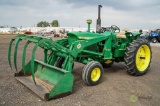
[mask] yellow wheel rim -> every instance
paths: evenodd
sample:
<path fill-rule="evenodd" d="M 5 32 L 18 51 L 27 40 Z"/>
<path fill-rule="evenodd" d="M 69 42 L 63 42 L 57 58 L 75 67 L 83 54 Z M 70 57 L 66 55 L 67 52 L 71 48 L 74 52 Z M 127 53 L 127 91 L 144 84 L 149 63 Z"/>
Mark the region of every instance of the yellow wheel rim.
<path fill-rule="evenodd" d="M 151 54 L 150 49 L 147 45 L 143 45 L 141 46 L 140 46 L 137 52 L 136 57 L 136 63 L 137 69 L 141 72 L 145 71 L 147 68 L 150 62 Z"/>
<path fill-rule="evenodd" d="M 98 81 L 99 77 L 100 79 L 101 72 L 99 68 L 94 68 L 91 73 L 91 80 L 95 82 Z"/>

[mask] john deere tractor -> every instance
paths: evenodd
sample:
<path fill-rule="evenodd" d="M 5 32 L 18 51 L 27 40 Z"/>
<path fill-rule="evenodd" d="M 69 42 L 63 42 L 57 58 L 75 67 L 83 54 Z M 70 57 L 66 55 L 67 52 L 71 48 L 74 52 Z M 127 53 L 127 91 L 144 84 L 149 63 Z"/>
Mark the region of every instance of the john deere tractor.
<path fill-rule="evenodd" d="M 82 78 L 85 83 L 90 86 L 96 85 L 100 83 L 104 72 L 104 68 L 111 66 L 115 62 L 125 62 L 127 71 L 130 75 L 139 76 L 144 75 L 148 70 L 150 65 L 152 54 L 150 45 L 147 40 L 140 38 L 140 33 L 122 32 L 120 30 L 116 25 L 112 25 L 108 30 L 102 30 L 101 27 L 100 11 L 101 5 L 98 5 L 98 13 L 97 26 L 96 33 L 90 32 L 90 25 L 92 22 L 92 20 L 87 20 L 88 26 L 88 32 L 71 32 L 67 33 L 68 38 L 65 38 L 55 41 L 49 38 L 40 36 L 23 34 L 20 34 L 12 38 L 9 46 L 8 53 L 8 60 L 11 67 L 12 67 L 11 62 L 11 55 L 12 45 L 15 40 L 14 62 L 14 66 L 17 70 L 17 52 L 20 41 L 25 40 L 26 42 L 23 49 L 22 60 L 22 68 L 19 72 L 15 73 L 15 78 L 34 92 L 42 98 L 46 100 L 60 96 L 72 92 L 74 77 L 72 73 L 74 64 L 74 62 L 78 62 L 85 65 L 82 71 Z M 26 51 L 27 48 L 30 43 L 34 43 L 36 45 L 33 47 L 31 60 L 27 63 L 25 63 Z M 44 60 L 42 61 L 35 59 L 35 53 L 38 46 L 44 50 Z"/>

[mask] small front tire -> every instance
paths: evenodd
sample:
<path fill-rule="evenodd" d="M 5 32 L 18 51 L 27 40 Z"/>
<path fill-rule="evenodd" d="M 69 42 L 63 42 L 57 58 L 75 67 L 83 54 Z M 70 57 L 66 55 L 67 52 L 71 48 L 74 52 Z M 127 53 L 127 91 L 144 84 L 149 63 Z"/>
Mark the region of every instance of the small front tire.
<path fill-rule="evenodd" d="M 93 61 L 89 62 L 83 69 L 82 74 L 82 78 L 84 82 L 88 85 L 93 86 L 99 84 L 102 78 L 104 71 L 102 66 L 99 62 Z"/>

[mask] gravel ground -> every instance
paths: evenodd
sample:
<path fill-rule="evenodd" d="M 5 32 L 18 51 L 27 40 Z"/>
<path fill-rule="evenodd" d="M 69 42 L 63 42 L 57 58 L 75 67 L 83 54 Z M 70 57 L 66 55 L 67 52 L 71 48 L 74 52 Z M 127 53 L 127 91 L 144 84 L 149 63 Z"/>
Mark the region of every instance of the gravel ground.
<path fill-rule="evenodd" d="M 86 86 L 82 80 L 81 75 L 81 71 L 84 65 L 76 63 L 73 70 L 73 73 L 75 77 L 75 80 L 72 94 L 63 98 L 53 99 L 49 101 L 45 101 L 41 99 L 31 91 L 20 83 L 14 78 L 14 74 L 16 70 L 11 70 L 8 64 L 7 57 L 7 52 L 9 43 L 12 36 L 6 35 L 0 35 L 0 105 L 13 106 L 22 106 L 20 105 L 29 106 L 84 106 L 138 106 L 160 106 L 160 69 L 160 44 L 156 43 L 157 44 L 151 44 L 152 48 L 152 62 L 149 70 L 147 74 L 143 76 L 137 77 L 131 76 L 126 73 L 125 68 L 125 63 L 115 63 L 112 67 L 106 68 L 104 74 L 102 83 L 96 86 Z M 21 59 L 22 49 L 24 42 L 20 44 L 18 55 L 18 68 L 20 71 L 21 65 Z M 26 61 L 30 60 L 31 52 L 33 46 L 31 45 L 27 51 L 28 56 Z M 37 58 L 42 58 L 40 51 L 42 50 L 38 50 Z M 13 55 L 12 58 L 13 61 Z"/>

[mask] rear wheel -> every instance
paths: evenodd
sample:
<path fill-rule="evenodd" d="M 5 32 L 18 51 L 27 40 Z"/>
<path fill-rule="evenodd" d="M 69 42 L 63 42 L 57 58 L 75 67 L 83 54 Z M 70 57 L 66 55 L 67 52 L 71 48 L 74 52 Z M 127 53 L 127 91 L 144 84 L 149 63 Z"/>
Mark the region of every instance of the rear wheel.
<path fill-rule="evenodd" d="M 82 72 L 82 78 L 84 82 L 88 85 L 93 86 L 99 84 L 102 78 L 103 72 L 103 68 L 101 64 L 95 61 L 92 61 L 88 63 L 84 68 Z"/>
<path fill-rule="evenodd" d="M 131 43 L 130 44 L 127 48 L 125 55 L 125 59 L 124 57 L 125 60 L 127 72 L 131 75 L 135 75 L 138 76 L 143 75 L 147 72 L 150 65 L 151 60 L 152 56 L 151 58 L 152 54 L 151 49 L 149 42 L 145 39 L 137 39 L 135 40 Z"/>
<path fill-rule="evenodd" d="M 154 37 L 152 40 L 152 43 L 156 43 L 157 41 L 156 37 L 155 39 Z"/>

